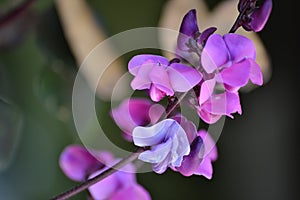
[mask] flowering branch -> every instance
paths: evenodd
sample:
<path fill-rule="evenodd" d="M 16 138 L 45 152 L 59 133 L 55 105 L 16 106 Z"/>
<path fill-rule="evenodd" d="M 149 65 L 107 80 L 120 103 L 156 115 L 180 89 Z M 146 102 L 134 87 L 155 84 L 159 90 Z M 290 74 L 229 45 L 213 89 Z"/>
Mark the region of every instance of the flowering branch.
<path fill-rule="evenodd" d="M 102 180 L 116 172 L 122 168 L 136 159 L 140 154 L 146 150 L 145 148 L 137 148 L 137 150 L 135 151 L 127 157 L 122 160 L 111 167 L 107 169 L 100 174 L 72 188 L 50 199 L 53 200 L 64 200 L 69 198 L 79 193 L 96 183 Z"/>
<path fill-rule="evenodd" d="M 108 169 L 104 166 L 117 162 L 109 152 L 95 152 L 94 158 L 84 147 L 72 146 L 65 149 L 60 157 L 60 165 L 65 174 L 74 181 L 83 181 L 83 183 L 51 199 L 54 200 L 63 200 L 73 196 L 87 188 L 93 198 L 114 200 L 132 197 L 143 200 L 151 200 L 150 195 L 136 180 L 132 173 L 127 173 L 123 171 L 133 172 L 135 167 L 130 163 L 137 158 L 152 165 L 153 171 L 161 175 L 169 168 L 185 176 L 200 175 L 211 180 L 213 172 L 212 162 L 216 161 L 218 155 L 215 142 L 204 129 L 197 130 L 196 125 L 177 110 L 182 100 L 187 99 L 186 103 L 192 108 L 194 108 L 201 119 L 208 124 L 214 124 L 223 116 L 234 118 L 233 113 L 243 114 L 238 91 L 250 81 L 254 84 L 261 86 L 263 82 L 262 73 L 259 66 L 256 62 L 256 51 L 253 42 L 245 36 L 233 33 L 241 26 L 246 30 L 258 32 L 263 28 L 270 14 L 272 6 L 272 0 L 265 0 L 261 7 L 256 7 L 257 0 L 240 0 L 238 6 L 240 14 L 227 35 L 215 34 L 216 28 L 212 27 L 200 32 L 197 23 L 196 10 L 192 9 L 184 16 L 177 39 L 176 54 L 177 58 L 170 60 L 162 56 L 149 54 L 136 55 L 128 62 L 128 70 L 134 77 L 131 83 L 132 90 L 147 90 L 151 100 L 136 98 L 125 99 L 118 107 L 111 109 L 111 115 L 124 134 L 124 139 L 134 143 L 139 148 L 130 155 Z M 168 103 L 165 108 L 159 103 L 164 97 L 168 97 Z M 181 63 L 181 59 L 193 62 L 195 66 L 191 66 L 187 63 Z M 194 91 L 195 95 L 187 95 L 189 91 Z"/>

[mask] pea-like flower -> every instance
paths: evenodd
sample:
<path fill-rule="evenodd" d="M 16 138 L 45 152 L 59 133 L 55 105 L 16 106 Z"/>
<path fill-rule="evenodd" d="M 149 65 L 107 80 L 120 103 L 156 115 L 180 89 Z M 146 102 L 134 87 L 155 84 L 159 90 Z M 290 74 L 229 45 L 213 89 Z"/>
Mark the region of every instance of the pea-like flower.
<path fill-rule="evenodd" d="M 218 34 L 214 34 L 209 37 L 205 46 L 202 53 L 201 60 L 202 65 L 206 72 L 209 74 L 213 73 L 216 81 L 225 85 L 225 87 L 238 89 L 243 86 L 247 84 L 250 79 L 253 84 L 262 85 L 263 82 L 262 77 L 262 73 L 259 66 L 255 61 L 256 55 L 256 51 L 253 42 L 249 39 L 244 36 L 237 34 L 230 33 L 223 36 Z"/>
<path fill-rule="evenodd" d="M 93 177 L 107 169 L 106 165 L 111 166 L 119 160 L 115 159 L 111 153 L 106 151 L 100 151 L 90 150 L 94 153 L 91 155 L 87 149 L 79 145 L 70 145 L 64 149 L 60 157 L 60 166 L 64 173 L 71 179 L 75 181 L 83 181 Z M 136 178 L 134 173 L 136 168 L 131 164 L 126 165 L 126 166 L 110 176 L 99 182 L 89 187 L 88 189 L 93 199 L 102 200 L 116 200 L 120 199 L 129 200 L 150 200 L 151 198 L 148 192 L 140 185 L 136 182 Z"/>
<path fill-rule="evenodd" d="M 160 174 L 165 172 L 168 167 L 178 167 L 180 166 L 184 156 L 189 154 L 190 150 L 189 142 L 186 134 L 184 130 L 179 123 L 172 119 L 166 119 L 150 127 L 145 127 L 137 126 L 133 131 L 133 141 L 135 145 L 142 147 L 150 147 L 150 149 L 145 151 L 139 155 L 139 159 L 145 162 L 152 163 L 153 165 L 153 171 Z"/>
<path fill-rule="evenodd" d="M 128 67 L 130 73 L 135 76 L 131 83 L 131 87 L 135 90 L 140 90 L 149 89 L 151 99 L 157 102 L 161 100 L 164 96 L 173 96 L 175 92 L 186 92 L 191 89 L 202 80 L 202 75 L 197 70 L 193 68 L 180 63 L 174 62 L 169 63 L 167 59 L 161 56 L 153 55 L 137 55 L 132 58 L 129 62 Z"/>

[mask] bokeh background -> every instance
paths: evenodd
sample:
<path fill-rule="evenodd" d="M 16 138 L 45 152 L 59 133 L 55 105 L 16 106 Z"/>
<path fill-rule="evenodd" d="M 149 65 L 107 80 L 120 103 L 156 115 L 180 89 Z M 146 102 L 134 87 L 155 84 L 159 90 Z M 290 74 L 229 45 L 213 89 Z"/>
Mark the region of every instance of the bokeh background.
<path fill-rule="evenodd" d="M 71 111 L 73 81 L 77 71 L 77 63 L 64 34 L 55 3 L 50 0 L 37 1 L 17 0 L 0 0 L 0 200 L 24 200 L 47 199 L 77 184 L 69 180 L 61 171 L 58 165 L 59 154 L 67 145 L 80 142 L 75 129 Z M 219 159 L 214 164 L 214 178 L 209 181 L 202 177 L 185 177 L 168 170 L 163 176 L 152 173 L 138 174 L 138 181 L 149 190 L 153 199 L 227 199 L 233 200 L 262 199 L 267 200 L 300 199 L 298 194 L 299 188 L 299 148 L 299 101 L 296 96 L 299 91 L 299 50 L 298 11 L 292 0 L 285 1 L 274 1 L 273 12 L 264 30 L 258 34 L 263 42 L 271 60 L 272 77 L 263 87 L 241 94 L 243 116 L 235 116 L 235 120 L 227 119 L 221 136 L 217 143 L 219 152 Z M 108 37 L 131 28 L 157 26 L 164 6 L 168 1 L 159 0 L 153 1 L 132 0 L 128 1 L 97 1 L 87 0 L 88 5 L 92 8 L 94 17 Z M 110 129 L 114 141 L 124 145 L 119 136 L 119 130 L 107 116 L 105 121 L 100 122 Z M 100 115 L 108 112 L 110 103 L 97 98 L 97 110 Z M 212 10 L 220 1 L 216 0 L 207 2 Z M 84 192 L 71 199 L 86 199 L 86 193 Z M 123 59 L 128 62 L 131 55 L 125 55 Z M 126 65 L 120 66 L 126 71 Z"/>

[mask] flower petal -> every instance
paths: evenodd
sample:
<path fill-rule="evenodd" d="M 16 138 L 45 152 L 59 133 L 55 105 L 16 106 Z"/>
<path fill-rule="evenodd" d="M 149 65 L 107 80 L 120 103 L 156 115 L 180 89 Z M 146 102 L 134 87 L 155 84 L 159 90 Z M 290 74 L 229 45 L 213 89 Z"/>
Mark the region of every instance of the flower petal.
<path fill-rule="evenodd" d="M 165 138 L 169 127 L 171 127 L 175 122 L 174 120 L 170 119 L 166 119 L 150 127 L 143 127 L 139 126 L 133 129 L 133 140 L 135 145 L 142 147 L 151 146 L 156 145 L 162 142 Z"/>
<path fill-rule="evenodd" d="M 129 72 L 133 75 L 137 75 L 137 73 L 142 65 L 146 64 L 159 65 L 165 65 L 167 66 L 169 62 L 167 59 L 161 56 L 148 54 L 144 54 L 142 55 L 137 55 L 132 58 L 129 62 L 128 64 L 128 68 Z"/>
<path fill-rule="evenodd" d="M 246 58 L 248 58 L 255 59 L 256 55 L 256 52 L 255 47 L 252 41 L 246 37 L 238 34 L 230 33 L 224 35 L 224 40 L 227 46 L 230 53 L 231 60 L 235 63 L 239 62 Z"/>
<path fill-rule="evenodd" d="M 194 174 L 194 173 L 198 168 L 202 160 L 203 151 L 204 151 L 203 145 L 203 141 L 200 136 L 197 136 L 193 141 L 190 146 L 191 151 L 190 152 L 188 155 L 183 157 L 183 162 L 182 160 L 181 166 L 176 168 L 182 175 L 186 176 L 190 176 Z"/>
<path fill-rule="evenodd" d="M 207 101 L 201 106 L 203 110 L 205 110 L 209 113 L 213 114 L 214 115 L 226 115 L 232 118 L 234 117 L 230 114 L 237 112 L 240 114 L 241 114 L 241 107 L 239 97 L 237 93 L 223 92 L 225 93 L 220 94 L 216 94 L 214 95 Z"/>
<path fill-rule="evenodd" d="M 149 94 L 152 101 L 157 102 L 158 102 L 166 96 L 166 93 L 161 91 L 162 90 L 160 90 L 153 84 L 152 83 L 149 91 Z"/>
<path fill-rule="evenodd" d="M 212 178 L 213 170 L 212 164 L 210 159 L 206 158 L 204 158 L 198 168 L 195 172 L 194 174 L 197 175 L 202 175 L 208 179 L 211 179 Z"/>
<path fill-rule="evenodd" d="M 138 90 L 149 89 L 151 84 L 151 79 L 150 81 L 149 75 L 152 69 L 153 69 L 153 65 L 151 64 L 147 64 L 140 66 L 139 69 L 131 83 L 131 86 L 133 90 Z"/>
<path fill-rule="evenodd" d="M 171 95 L 170 96 L 174 95 L 174 92 L 170 83 L 169 79 L 168 74 L 166 71 L 164 66 L 154 66 L 152 70 L 149 75 L 149 77 L 152 83 L 155 87 L 163 92 L 167 95 Z"/>
<path fill-rule="evenodd" d="M 229 58 L 229 53 L 226 45 L 221 35 L 217 34 L 212 34 L 208 39 L 204 48 L 202 52 L 201 61 L 202 64 L 207 73 L 211 73 L 219 67 L 223 65 L 228 62 Z"/>
<path fill-rule="evenodd" d="M 201 34 L 197 42 L 201 45 L 204 46 L 209 37 L 218 29 L 215 27 L 211 27 L 206 29 L 201 33 Z"/>
<path fill-rule="evenodd" d="M 221 83 L 227 84 L 228 85 L 232 87 L 242 87 L 246 85 L 248 83 L 251 65 L 249 60 L 247 59 L 243 61 L 232 65 L 231 67 L 225 68 L 225 69 L 221 71 L 221 79 L 222 77 Z"/>
<path fill-rule="evenodd" d="M 202 83 L 201 86 L 199 98 L 199 105 L 201 105 L 210 98 L 213 93 L 216 82 L 215 79 L 209 79 L 211 80 L 207 80 Z"/>
<path fill-rule="evenodd" d="M 252 20 L 251 23 L 251 27 L 253 31 L 257 32 L 261 31 L 264 27 L 271 13 L 272 7 L 272 0 L 264 0 L 263 5 L 262 3 L 261 7 L 255 9 L 253 13 L 251 15 Z"/>
<path fill-rule="evenodd" d="M 113 174 L 98 182 L 88 188 L 89 191 L 94 199 L 104 200 L 105 199 L 109 199 L 118 189 L 119 185 L 118 176 L 115 174 Z M 91 175 L 90 178 L 92 178 L 98 175 L 98 174 L 102 173 L 102 170 Z M 118 173 L 117 171 L 116 173 Z"/>
<path fill-rule="evenodd" d="M 140 154 L 138 158 L 141 160 L 145 162 L 152 163 L 157 164 L 155 163 L 160 163 L 164 161 L 168 155 L 171 149 L 172 145 L 172 140 L 170 139 L 169 138 L 166 142 L 156 145 L 151 148 L 151 150 L 148 150 Z M 168 165 L 168 162 L 167 164 L 165 167 L 169 166 Z"/>
<path fill-rule="evenodd" d="M 112 109 L 111 114 L 114 120 L 119 127 L 126 133 L 131 134 L 133 129 L 137 126 L 146 125 L 150 122 L 149 111 L 152 104 L 149 100 L 144 99 L 140 98 L 132 98 L 124 100 L 118 107 Z"/>
<path fill-rule="evenodd" d="M 218 157 L 218 155 L 216 143 L 210 135 L 206 130 L 200 130 L 198 133 L 198 137 L 199 135 L 202 139 L 204 144 L 205 149 L 203 155 L 205 159 L 206 157 L 213 161 L 216 161 Z"/>
<path fill-rule="evenodd" d="M 71 179 L 75 181 L 83 181 L 92 173 L 106 166 L 99 161 L 99 160 L 89 153 L 87 149 L 81 146 L 77 145 L 70 145 L 64 149 L 60 157 L 59 163 L 61 168 L 66 175 Z"/>
<path fill-rule="evenodd" d="M 179 49 L 183 50 L 187 50 L 189 49 L 186 45 L 189 41 L 189 39 L 194 39 L 195 34 L 200 31 L 199 30 L 197 23 L 196 10 L 194 9 L 192 9 L 185 15 L 182 21 L 180 29 L 180 33 L 178 36 L 177 45 Z"/>
<path fill-rule="evenodd" d="M 250 59 L 249 60 L 251 64 L 250 72 L 250 76 L 249 76 L 252 83 L 260 86 L 263 84 L 263 76 L 261 70 L 259 66 L 254 60 Z"/>
<path fill-rule="evenodd" d="M 222 116 L 223 115 L 217 115 L 210 113 L 204 109 L 200 109 L 198 112 L 199 115 L 203 121 L 209 124 L 212 124 L 218 121 Z"/>
<path fill-rule="evenodd" d="M 170 66 L 169 66 L 167 70 L 169 77 L 170 82 L 174 91 L 182 92 L 186 92 L 191 89 L 202 80 L 202 75 L 195 69 L 179 63 L 175 63 Z"/>
<path fill-rule="evenodd" d="M 149 192 L 144 188 L 140 185 L 136 184 L 134 184 L 130 186 L 120 190 L 117 190 L 115 194 L 109 199 L 111 200 L 151 200 L 151 198 Z"/>
<path fill-rule="evenodd" d="M 181 115 L 177 115 L 171 118 L 173 119 L 179 123 L 180 125 L 184 130 L 187 136 L 189 143 L 193 143 L 192 142 L 196 136 L 197 134 L 197 130 L 195 124 L 188 120 L 188 119 Z"/>

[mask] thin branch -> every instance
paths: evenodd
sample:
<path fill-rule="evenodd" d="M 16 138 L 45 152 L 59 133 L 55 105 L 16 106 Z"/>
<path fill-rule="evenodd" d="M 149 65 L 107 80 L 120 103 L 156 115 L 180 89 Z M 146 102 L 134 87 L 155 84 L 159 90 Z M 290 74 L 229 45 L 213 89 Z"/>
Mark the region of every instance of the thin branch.
<path fill-rule="evenodd" d="M 236 20 L 230 30 L 229 33 L 233 33 L 236 32 L 237 29 L 241 26 L 241 22 L 243 19 L 244 15 L 246 12 L 250 3 L 248 2 L 250 1 L 248 1 L 241 12 L 239 14 Z"/>
<path fill-rule="evenodd" d="M 127 157 L 122 160 L 116 164 L 104 171 L 100 174 L 90 179 L 89 179 L 81 184 L 74 187 L 65 192 L 62 193 L 52 198 L 51 200 L 65 200 L 79 193 L 96 183 L 111 175 L 119 170 L 136 159 L 142 152 L 146 150 L 147 149 L 142 148 L 138 148 L 138 149 Z"/>

